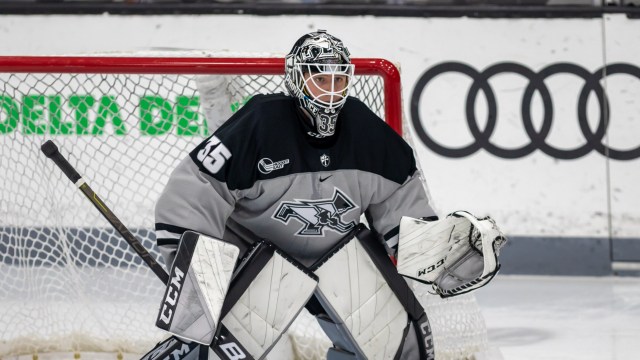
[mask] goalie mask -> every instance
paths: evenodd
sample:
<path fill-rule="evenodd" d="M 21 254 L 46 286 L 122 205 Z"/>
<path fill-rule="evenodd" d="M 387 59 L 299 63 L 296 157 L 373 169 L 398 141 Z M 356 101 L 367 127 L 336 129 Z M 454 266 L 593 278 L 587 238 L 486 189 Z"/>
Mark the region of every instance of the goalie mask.
<path fill-rule="evenodd" d="M 350 55 L 347 49 L 340 40 L 322 30 L 316 32 L 307 34 L 301 37 L 294 45 L 291 51 L 285 58 L 285 85 L 289 94 L 297 99 L 303 110 L 308 113 L 311 127 L 310 135 L 317 137 L 326 137 L 335 134 L 338 115 L 347 98 L 355 66 L 350 63 Z"/>

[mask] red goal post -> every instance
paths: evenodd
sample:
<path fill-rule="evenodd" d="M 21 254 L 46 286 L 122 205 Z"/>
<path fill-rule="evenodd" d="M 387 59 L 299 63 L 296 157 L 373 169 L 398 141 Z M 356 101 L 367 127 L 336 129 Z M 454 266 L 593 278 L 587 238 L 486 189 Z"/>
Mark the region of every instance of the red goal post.
<path fill-rule="evenodd" d="M 284 75 L 284 58 L 194 58 L 172 57 L 82 57 L 74 56 L 70 57 L 48 56 L 0 56 L 0 72 L 27 73 L 92 73 L 115 74 L 195 74 L 242 75 L 246 74 L 261 75 Z M 400 73 L 397 67 L 390 61 L 380 58 L 355 58 L 351 60 L 355 67 L 355 76 L 380 76 L 383 82 L 384 110 L 384 120 L 402 136 L 402 102 Z"/>

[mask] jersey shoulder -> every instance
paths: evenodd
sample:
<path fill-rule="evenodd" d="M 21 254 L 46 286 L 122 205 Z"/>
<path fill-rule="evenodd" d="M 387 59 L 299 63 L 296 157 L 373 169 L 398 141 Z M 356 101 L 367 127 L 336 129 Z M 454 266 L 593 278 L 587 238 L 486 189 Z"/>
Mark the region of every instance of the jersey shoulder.
<path fill-rule="evenodd" d="M 227 138 L 232 142 L 236 133 L 241 133 L 246 136 L 248 130 L 259 128 L 264 131 L 269 129 L 274 120 L 290 115 L 293 102 L 293 98 L 281 93 L 276 94 L 259 94 L 255 95 L 243 106 L 226 121 L 215 133 L 220 138 Z"/>
<path fill-rule="evenodd" d="M 366 130 L 367 139 L 381 139 L 390 140 L 394 142 L 398 142 L 398 145 L 404 145 L 404 141 L 401 136 L 365 104 L 360 99 L 350 96 L 340 114 L 344 116 L 344 121 L 347 130 L 352 131 L 361 132 Z"/>
<path fill-rule="evenodd" d="M 402 184 L 416 169 L 416 163 L 413 150 L 410 146 L 396 130 L 392 128 L 359 99 L 350 97 L 343 108 L 344 114 L 343 122 L 345 135 L 348 140 L 355 150 L 359 153 L 360 165 L 370 171 Z"/>
<path fill-rule="evenodd" d="M 250 187 L 256 177 L 255 170 L 259 155 L 266 145 L 272 143 L 267 139 L 277 139 L 291 129 L 295 112 L 295 103 L 291 97 L 283 94 L 260 94 L 254 96 L 215 131 L 213 135 L 206 139 L 191 152 L 190 156 L 202 171 L 220 181 L 225 182 L 230 189 L 238 189 Z"/>

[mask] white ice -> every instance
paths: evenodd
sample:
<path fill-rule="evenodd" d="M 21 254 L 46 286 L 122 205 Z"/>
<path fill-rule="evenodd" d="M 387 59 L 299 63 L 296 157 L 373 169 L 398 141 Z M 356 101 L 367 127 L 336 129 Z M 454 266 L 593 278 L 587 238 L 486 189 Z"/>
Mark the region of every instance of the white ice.
<path fill-rule="evenodd" d="M 486 321 L 491 346 L 499 349 L 505 360 L 629 360 L 640 359 L 640 277 L 553 277 L 531 276 L 505 276 L 499 275 L 491 284 L 476 291 L 476 297 Z"/>

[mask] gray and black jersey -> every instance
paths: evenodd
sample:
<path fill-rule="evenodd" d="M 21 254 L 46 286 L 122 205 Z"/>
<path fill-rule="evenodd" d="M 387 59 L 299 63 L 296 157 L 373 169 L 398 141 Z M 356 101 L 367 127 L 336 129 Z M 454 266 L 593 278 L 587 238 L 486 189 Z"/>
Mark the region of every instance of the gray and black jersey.
<path fill-rule="evenodd" d="M 309 136 L 294 98 L 281 94 L 255 96 L 212 135 L 195 148 L 175 169 L 156 206 L 156 237 L 163 254 L 171 260 L 182 232 L 191 230 L 219 238 L 238 236 L 247 241 L 264 237 L 305 265 L 310 265 L 328 251 L 358 224 L 364 213 L 370 227 L 392 248 L 397 244 L 398 225 L 402 216 L 431 217 L 436 215 L 430 205 L 410 146 L 383 121 L 358 99 L 349 97 L 340 113 L 336 133 L 330 138 L 316 139 Z"/>

